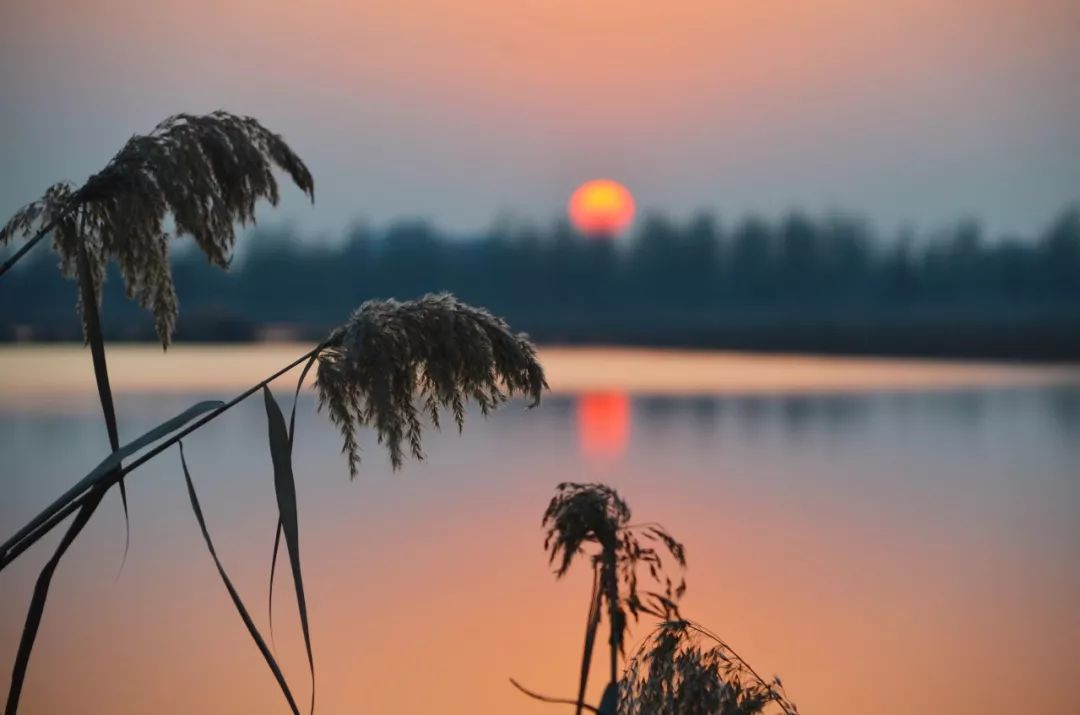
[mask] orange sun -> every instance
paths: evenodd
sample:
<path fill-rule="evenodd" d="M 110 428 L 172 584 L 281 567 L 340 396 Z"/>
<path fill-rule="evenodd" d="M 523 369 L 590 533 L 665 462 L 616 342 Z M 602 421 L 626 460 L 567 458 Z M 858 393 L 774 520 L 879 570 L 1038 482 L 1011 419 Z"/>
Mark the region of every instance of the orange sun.
<path fill-rule="evenodd" d="M 586 182 L 576 189 L 569 200 L 568 211 L 571 221 L 577 230 L 589 237 L 611 237 L 627 228 L 633 219 L 635 208 L 634 200 L 627 188 L 617 182 L 607 179 L 597 179 Z"/>

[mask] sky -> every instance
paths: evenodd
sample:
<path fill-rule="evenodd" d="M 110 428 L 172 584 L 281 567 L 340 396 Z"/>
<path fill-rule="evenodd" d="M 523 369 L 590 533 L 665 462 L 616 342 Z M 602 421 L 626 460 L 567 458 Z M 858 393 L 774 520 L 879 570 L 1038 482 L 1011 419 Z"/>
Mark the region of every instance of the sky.
<path fill-rule="evenodd" d="M 1080 6 L 1076 0 L 668 0 L 469 0 L 314 0 L 276 3 L 265 0 L 0 0 L 0 214 L 6 216 L 60 178 L 80 182 L 102 166 L 133 133 L 143 133 L 171 112 L 227 110 L 255 116 L 290 142 L 316 175 L 315 207 L 291 190 L 278 210 L 260 212 L 263 223 L 289 222 L 312 234 L 337 235 L 354 220 L 381 224 L 403 218 L 425 218 L 453 232 L 479 231 L 506 215 L 545 221 L 562 215 L 573 188 L 587 179 L 606 176 L 627 184 L 642 209 L 680 217 L 708 208 L 731 220 L 752 211 L 772 216 L 788 210 L 855 212 L 884 227 L 939 227 L 963 218 L 979 218 L 992 233 L 1030 233 L 1043 227 L 1069 202 L 1080 200 Z"/>

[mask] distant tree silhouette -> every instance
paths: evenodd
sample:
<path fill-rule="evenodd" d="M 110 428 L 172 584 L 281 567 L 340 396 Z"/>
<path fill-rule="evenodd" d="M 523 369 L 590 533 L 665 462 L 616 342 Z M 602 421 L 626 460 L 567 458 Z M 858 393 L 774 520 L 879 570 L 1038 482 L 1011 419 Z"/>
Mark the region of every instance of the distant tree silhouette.
<path fill-rule="evenodd" d="M 752 215 L 729 226 L 704 212 L 683 223 L 658 214 L 646 215 L 632 235 L 612 241 L 582 238 L 563 220 L 544 227 L 504 220 L 478 236 L 451 236 L 422 221 L 401 222 L 380 230 L 354 225 L 339 242 L 309 242 L 288 228 L 262 229 L 226 276 L 210 270 L 198 253 L 184 250 L 173 256 L 177 284 L 190 288 L 177 335 L 184 339 L 245 338 L 264 323 L 295 323 L 311 337 L 332 325 L 337 315 L 364 299 L 448 290 L 468 301 L 489 305 L 542 340 L 827 351 L 1068 358 L 1080 358 L 1080 336 L 1074 327 L 1080 319 L 1080 208 L 1068 207 L 1037 235 L 990 238 L 978 223 L 968 220 L 937 231 L 880 236 L 867 222 L 843 213 L 815 217 L 798 211 L 774 220 Z M 73 294 L 52 271 L 49 258 L 39 253 L 0 281 L 0 339 L 12 338 L 21 324 L 43 339 L 78 339 L 78 325 L 62 308 Z M 150 325 L 110 279 L 105 288 L 105 306 L 125 319 L 110 327 L 113 337 L 144 339 L 153 336 Z M 298 288 L 294 291 L 277 291 L 283 280 Z"/>

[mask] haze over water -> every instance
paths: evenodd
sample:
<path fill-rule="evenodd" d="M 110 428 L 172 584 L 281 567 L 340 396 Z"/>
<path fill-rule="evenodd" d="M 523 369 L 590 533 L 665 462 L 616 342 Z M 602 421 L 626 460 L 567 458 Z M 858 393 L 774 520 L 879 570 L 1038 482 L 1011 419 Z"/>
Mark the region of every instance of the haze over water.
<path fill-rule="evenodd" d="M 762 357 L 547 350 L 557 393 L 532 412 L 515 403 L 487 421 L 471 414 L 464 433 L 430 434 L 427 461 L 391 474 L 384 454 L 368 435 L 361 478 L 349 483 L 336 436 L 307 393 L 301 398 L 295 455 L 303 553 L 322 712 L 405 713 L 552 712 L 512 690 L 508 676 L 548 694 L 573 696 L 589 585 L 584 571 L 555 582 L 541 546 L 540 516 L 558 481 L 605 481 L 623 492 L 638 521 L 660 521 L 688 546 L 689 567 L 684 612 L 722 635 L 763 674 L 778 673 L 803 713 L 853 714 L 1076 712 L 1079 573 L 1075 566 L 1080 540 L 1080 379 L 1075 370 L 788 358 L 780 371 Z M 170 452 L 130 477 L 133 546 L 118 578 L 124 535 L 118 497 L 112 497 L 62 563 L 26 681 L 25 713 L 284 712 L 280 694 L 228 601 L 190 512 L 176 455 Z M 186 453 L 218 551 L 261 628 L 266 632 L 266 586 L 275 515 L 264 411 L 256 399 L 185 441 Z M 102 457 L 107 439 L 92 402 L 52 395 L 33 410 L 11 395 L 9 379 L 0 402 L 0 446 L 8 495 L 0 505 L 0 531 L 7 535 Z M 117 390 L 122 435 L 129 438 L 205 396 L 226 398 L 236 386 L 206 384 L 207 370 L 180 369 L 226 351 L 258 375 L 269 347 L 169 351 L 170 391 Z M 47 553 L 42 544 L 0 576 L 0 672 L 10 669 L 32 583 Z M 306 698 L 305 664 L 288 577 L 277 582 L 275 648 L 300 699 Z M 620 360 L 655 366 L 637 374 L 696 375 L 679 389 L 634 389 L 618 377 Z M 21 351 L 0 352 L 0 372 L 11 376 Z M 855 386 L 836 382 L 837 372 L 875 376 Z M 135 361 L 139 350 L 121 347 L 110 358 Z M 287 410 L 291 388 L 283 380 L 274 389 Z M 81 351 L 53 358 L 75 370 Z M 634 644 L 648 631 L 644 621 L 632 631 Z M 749 389 L 731 389 L 740 373 Z"/>

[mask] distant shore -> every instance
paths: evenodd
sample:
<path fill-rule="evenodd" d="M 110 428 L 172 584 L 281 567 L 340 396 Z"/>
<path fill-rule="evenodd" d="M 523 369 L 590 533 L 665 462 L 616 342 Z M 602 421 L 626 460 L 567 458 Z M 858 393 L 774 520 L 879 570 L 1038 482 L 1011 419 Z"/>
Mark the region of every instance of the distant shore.
<path fill-rule="evenodd" d="M 644 218 L 631 233 L 613 242 L 587 239 L 561 224 L 533 228 L 506 223 L 480 235 L 456 236 L 423 222 L 402 221 L 381 229 L 354 227 L 334 241 L 320 241 L 289 229 L 253 231 L 244 251 L 224 273 L 188 245 L 172 254 L 174 280 L 181 307 L 174 338 L 179 342 L 319 341 L 367 299 L 412 298 L 445 290 L 471 305 L 482 306 L 542 344 L 609 345 L 660 348 L 1080 363 L 1080 206 L 1068 206 L 1043 229 L 1024 236 L 989 236 L 973 221 L 942 230 L 881 236 L 868 223 L 843 215 L 811 216 L 798 212 L 729 223 L 706 214 L 688 222 L 658 215 Z M 82 329 L 74 308 L 77 290 L 58 273 L 54 254 L 41 249 L 0 282 L 0 341 L 81 341 Z M 153 341 L 154 327 L 149 314 L 126 296 L 124 281 L 113 265 L 102 289 L 103 330 L 109 342 Z"/>
<path fill-rule="evenodd" d="M 647 349 L 746 351 L 760 353 L 977 360 L 1046 363 L 1080 363 L 1080 311 L 1003 308 L 991 312 L 936 309 L 878 311 L 868 310 L 782 312 L 763 310 L 703 311 L 699 313 L 653 311 L 649 314 L 621 315 L 593 315 L 586 310 L 557 316 L 538 313 L 508 316 L 511 324 L 542 344 L 586 347 L 600 345 Z M 257 344 L 271 342 L 318 342 L 334 327 L 328 322 L 256 322 L 216 315 L 181 315 L 176 336 L 178 344 Z M 64 321 L 47 324 L 0 323 L 0 345 L 81 343 L 81 328 L 73 316 Z M 136 314 L 133 319 L 106 321 L 105 334 L 110 342 L 156 343 L 156 336 L 146 315 Z"/>
<path fill-rule="evenodd" d="M 1080 383 L 1080 366 L 1010 364 L 979 361 L 951 361 L 622 348 L 550 346 L 539 349 L 553 394 L 569 395 L 590 392 L 618 392 L 634 395 L 729 395 L 843 393 L 948 390 L 993 387 L 1032 387 Z M 274 342 L 253 344 L 175 345 L 165 352 L 153 344 L 122 344 L 108 346 L 111 382 L 116 394 L 151 394 L 232 393 L 245 387 L 311 348 L 307 343 Z M 94 404 L 95 385 L 87 351 L 78 344 L 0 345 L 0 407 L 46 406 L 60 402 Z M 291 390 L 297 375 L 290 374 L 280 379 L 278 389 Z"/>

